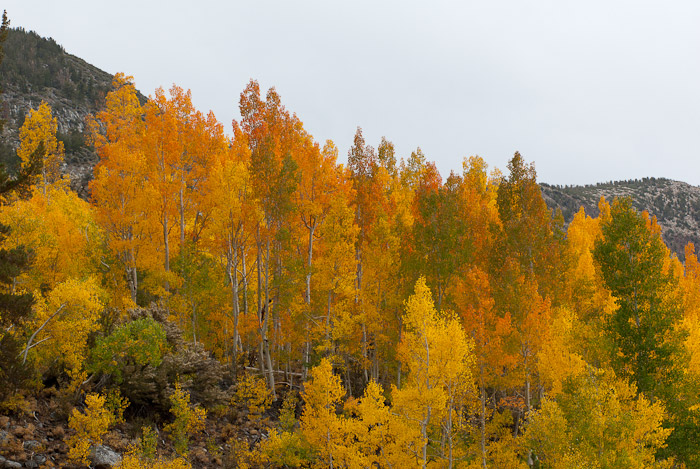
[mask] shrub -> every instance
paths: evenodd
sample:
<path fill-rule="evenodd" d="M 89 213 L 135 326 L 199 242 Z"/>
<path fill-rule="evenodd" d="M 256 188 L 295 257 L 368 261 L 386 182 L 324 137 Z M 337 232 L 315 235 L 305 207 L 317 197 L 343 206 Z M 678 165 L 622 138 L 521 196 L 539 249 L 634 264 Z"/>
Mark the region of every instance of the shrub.
<path fill-rule="evenodd" d="M 152 427 L 144 426 L 142 429 L 142 436 L 136 445 L 131 447 L 116 469 L 141 469 L 145 468 L 152 469 L 188 469 L 192 466 L 182 458 L 176 458 L 173 460 L 169 460 L 156 457 L 157 436 Z"/>
<path fill-rule="evenodd" d="M 273 429 L 271 431 L 268 439 L 261 443 L 260 452 L 265 460 L 273 464 L 274 467 L 307 467 L 309 463 L 315 459 L 314 451 L 301 435 L 296 432 L 289 432 L 285 431 L 279 432 Z"/>
<path fill-rule="evenodd" d="M 134 454 L 126 454 L 119 465 L 116 466 L 116 469 L 142 469 L 146 468 L 151 469 L 190 469 L 191 467 L 187 461 L 181 458 L 177 458 L 170 461 L 162 459 L 150 460 L 145 460 Z"/>
<path fill-rule="evenodd" d="M 142 457 L 148 459 L 154 459 L 156 455 L 157 443 L 157 436 L 153 428 L 145 425 L 142 429 L 142 436 L 139 441 L 139 452 Z"/>
<path fill-rule="evenodd" d="M 249 417 L 254 420 L 258 420 L 272 403 L 272 395 L 267 386 L 265 381 L 259 377 L 252 374 L 247 374 L 238 384 L 236 392 L 231 404 L 248 408 Z"/>
<path fill-rule="evenodd" d="M 182 455 L 187 455 L 189 447 L 189 436 L 194 433 L 203 430 L 206 414 L 205 410 L 197 406 L 190 405 L 190 397 L 189 393 L 181 388 L 179 383 L 176 383 L 175 390 L 170 398 L 171 404 L 170 412 L 175 416 L 175 420 L 166 426 L 165 430 L 170 433 L 176 451 Z"/>
<path fill-rule="evenodd" d="M 70 428 L 77 432 L 67 440 L 70 447 L 69 458 L 87 464 L 91 446 L 102 444 L 102 439 L 112 425 L 121 421 L 124 409 L 128 402 L 119 396 L 117 392 L 107 396 L 95 394 L 88 394 L 85 399 L 86 407 L 84 414 L 74 408 L 68 422 Z"/>
<path fill-rule="evenodd" d="M 221 384 L 224 378 L 224 367 L 205 350 L 200 344 L 194 345 L 182 339 L 182 333 L 176 325 L 166 319 L 168 314 L 160 307 L 152 306 L 148 308 L 136 308 L 130 311 L 131 322 L 121 327 L 107 338 L 103 339 L 93 350 L 92 371 L 101 370 L 112 375 L 116 381 L 118 376 L 121 393 L 133 404 L 142 405 L 157 412 L 167 412 L 171 406 L 170 399 L 176 381 L 180 381 L 180 386 L 189 393 L 193 402 L 199 403 L 207 408 L 228 403 L 228 398 L 222 390 Z M 161 357 L 157 356 L 158 347 L 138 343 L 133 339 L 140 336 L 144 340 L 150 337 L 160 343 Z M 133 342 L 128 346 L 121 346 L 116 337 L 124 337 Z M 111 362 L 112 357 L 111 353 L 115 353 L 114 357 L 117 364 Z"/>
<path fill-rule="evenodd" d="M 135 367 L 143 369 L 147 366 L 158 367 L 162 362 L 164 352 L 166 348 L 166 335 L 163 327 L 151 318 L 143 318 L 126 323 L 110 335 L 97 341 L 91 355 L 90 371 L 112 375 L 116 384 L 121 384 L 123 380 L 122 370 Z"/>
<path fill-rule="evenodd" d="M 292 432 L 295 428 L 297 422 L 296 415 L 296 408 L 299 402 L 296 393 L 290 391 L 285 398 L 280 411 L 279 422 L 281 429 L 286 432 Z"/>

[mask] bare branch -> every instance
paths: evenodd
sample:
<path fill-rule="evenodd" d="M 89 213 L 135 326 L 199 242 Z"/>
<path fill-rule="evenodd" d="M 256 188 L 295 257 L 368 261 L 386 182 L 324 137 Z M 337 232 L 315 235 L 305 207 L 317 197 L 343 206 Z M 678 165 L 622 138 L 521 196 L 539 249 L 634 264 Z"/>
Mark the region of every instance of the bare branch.
<path fill-rule="evenodd" d="M 23 352 L 23 364 L 26 364 L 27 355 L 30 348 L 32 348 L 32 343 L 39 332 L 46 326 L 48 322 L 59 314 L 65 309 L 66 303 L 62 303 L 59 307 L 50 317 L 46 319 L 42 325 L 34 332 L 28 341 L 26 347 Z"/>

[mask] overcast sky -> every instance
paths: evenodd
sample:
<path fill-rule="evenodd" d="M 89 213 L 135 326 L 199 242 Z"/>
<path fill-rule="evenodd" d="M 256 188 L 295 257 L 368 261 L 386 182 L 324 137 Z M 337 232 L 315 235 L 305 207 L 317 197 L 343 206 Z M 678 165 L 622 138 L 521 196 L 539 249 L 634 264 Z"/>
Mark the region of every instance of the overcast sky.
<path fill-rule="evenodd" d="M 182 1 L 7 0 L 3 2 L 12 23 L 53 38 L 73 54 L 110 73 L 124 72 L 135 77 L 136 87 L 148 96 L 159 86 L 170 87 L 173 83 L 192 90 L 194 104 L 202 111 L 212 110 L 230 133 L 232 119 L 238 119 L 238 97 L 250 78 L 257 79 L 264 90 L 274 85 L 287 108 L 297 114 L 317 141 L 334 140 L 344 162 L 357 125 L 362 127 L 367 142 L 376 147 L 382 135 L 394 142 L 399 157 L 405 157 L 419 145 L 429 160 L 435 161 L 444 178 L 453 170 L 461 171 L 462 157 L 479 154 L 493 167 L 503 168 L 516 149 L 536 165 L 539 181 L 557 184 L 581 184 L 649 176 L 674 178 L 700 186 L 700 2 L 627 0 L 479 1 L 252 0 L 246 1 Z"/>

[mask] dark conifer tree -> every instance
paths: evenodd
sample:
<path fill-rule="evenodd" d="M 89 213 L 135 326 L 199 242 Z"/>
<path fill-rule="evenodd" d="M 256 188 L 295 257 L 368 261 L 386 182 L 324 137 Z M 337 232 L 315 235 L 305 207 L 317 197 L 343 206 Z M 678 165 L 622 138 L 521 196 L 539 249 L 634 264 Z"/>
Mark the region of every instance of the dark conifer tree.
<path fill-rule="evenodd" d="M 32 295 L 27 293 L 16 293 L 14 285 L 15 280 L 30 263 L 30 253 L 21 247 L 6 250 L 3 245 L 9 231 L 6 226 L 0 225 L 0 399 L 4 398 L 10 393 L 23 385 L 29 377 L 29 369 L 23 365 L 19 357 L 23 345 L 22 340 L 23 336 L 20 332 L 25 319 L 29 317 L 34 300 Z M 31 176 L 39 171 L 44 146 L 40 144 L 33 154 L 31 164 L 22 169 L 16 177 L 11 177 L 0 165 L 0 197 L 13 192 L 21 192 L 27 190 Z M 2 23 L 0 27 L 0 64 L 4 56 L 3 44 L 7 36 L 9 21 L 5 10 L 2 16 Z"/>

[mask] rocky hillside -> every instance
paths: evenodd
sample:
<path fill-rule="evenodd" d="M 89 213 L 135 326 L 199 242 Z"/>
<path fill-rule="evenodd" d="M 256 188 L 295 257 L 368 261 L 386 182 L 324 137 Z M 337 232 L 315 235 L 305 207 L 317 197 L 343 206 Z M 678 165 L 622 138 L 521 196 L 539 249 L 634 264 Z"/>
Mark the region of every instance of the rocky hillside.
<path fill-rule="evenodd" d="M 68 53 L 52 39 L 40 37 L 37 33 L 18 28 L 11 29 L 4 45 L 5 57 L 0 67 L 0 86 L 4 92 L 0 96 L 0 116 L 5 122 L 0 143 L 0 161 L 12 171 L 19 163 L 14 151 L 19 144 L 19 130 L 29 110 L 38 107 L 42 100 L 50 105 L 58 122 L 58 138 L 64 142 L 66 153 L 66 171 L 71 177 L 72 185 L 83 197 L 97 159 L 93 150 L 85 145 L 85 119 L 88 114 L 95 113 L 103 105 L 105 96 L 111 88 L 112 75 L 99 69 Z"/>
<path fill-rule="evenodd" d="M 581 186 L 557 186 L 541 183 L 543 197 L 551 209 L 560 208 L 567 224 L 582 205 L 588 215 L 598 216 L 598 202 L 603 196 L 609 201 L 616 197 L 632 197 L 633 205 L 639 210 L 645 210 L 657 218 L 662 228 L 662 235 L 667 245 L 683 261 L 685 244 L 692 241 L 697 247 L 700 242 L 700 188 L 682 182 L 659 178 L 645 178 L 641 180 L 620 181 Z"/>

